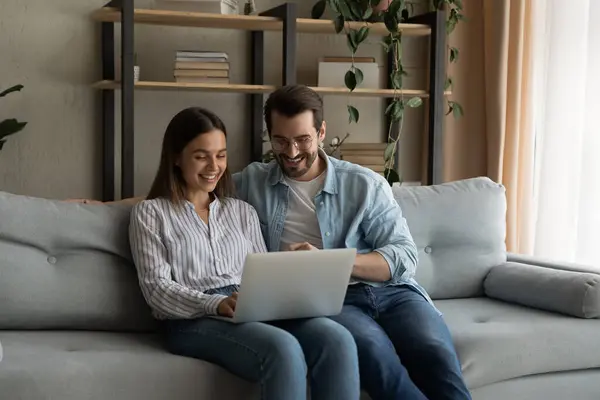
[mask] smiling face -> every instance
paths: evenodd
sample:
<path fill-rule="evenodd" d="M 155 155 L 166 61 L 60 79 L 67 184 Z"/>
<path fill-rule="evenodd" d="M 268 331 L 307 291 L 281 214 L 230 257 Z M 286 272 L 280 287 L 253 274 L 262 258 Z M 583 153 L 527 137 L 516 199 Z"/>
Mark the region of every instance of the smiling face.
<path fill-rule="evenodd" d="M 315 128 L 313 112 L 306 111 L 291 117 L 279 114 L 276 110 L 271 113 L 271 142 L 274 154 L 277 161 L 286 175 L 292 178 L 300 180 L 310 180 L 316 177 L 320 172 L 319 158 L 318 154 L 319 144 L 323 141 L 325 134 L 325 125 L 324 121 L 321 128 L 318 132 Z"/>
<path fill-rule="evenodd" d="M 219 181 L 225 172 L 227 167 L 226 135 L 220 130 L 215 129 L 205 133 L 199 134 L 185 146 L 177 161 L 177 165 L 180 169 L 187 191 L 194 192 L 200 191 L 209 193 L 214 191 Z"/>

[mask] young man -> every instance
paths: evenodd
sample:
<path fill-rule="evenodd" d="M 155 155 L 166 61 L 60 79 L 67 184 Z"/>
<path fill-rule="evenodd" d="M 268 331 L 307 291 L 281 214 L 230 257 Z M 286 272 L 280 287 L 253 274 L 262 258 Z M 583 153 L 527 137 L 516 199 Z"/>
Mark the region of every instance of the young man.
<path fill-rule="evenodd" d="M 470 399 L 448 328 L 426 292 L 413 280 L 417 263 L 417 250 L 399 206 L 393 197 L 390 186 L 382 176 L 366 168 L 329 157 L 320 148 L 326 133 L 322 101 L 317 93 L 305 86 L 291 85 L 273 92 L 266 102 L 264 114 L 276 161 L 268 164 L 255 162 L 233 176 L 239 196 L 257 209 L 268 251 L 291 250 L 312 250 L 349 247 L 357 248 L 358 252 L 343 311 L 332 319 L 342 324 L 352 333 L 358 346 L 361 383 L 372 399 Z"/>

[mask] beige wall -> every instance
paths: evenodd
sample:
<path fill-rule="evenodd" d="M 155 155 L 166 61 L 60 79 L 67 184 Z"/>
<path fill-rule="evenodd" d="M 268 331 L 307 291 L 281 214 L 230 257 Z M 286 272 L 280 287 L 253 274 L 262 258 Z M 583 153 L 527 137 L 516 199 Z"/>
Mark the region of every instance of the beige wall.
<path fill-rule="evenodd" d="M 4 87 L 18 83 L 26 85 L 23 92 L 4 99 L 0 104 L 0 118 L 13 116 L 30 122 L 25 130 L 9 140 L 0 156 L 0 190 L 51 198 L 84 197 L 99 197 L 101 180 L 99 93 L 88 86 L 100 77 L 99 26 L 90 20 L 89 14 L 107 0 L 52 0 L 1 0 L 0 5 L 0 86 Z M 234 171 L 243 167 L 249 160 L 247 148 L 249 144 L 248 97 L 240 94 L 220 94 L 201 92 L 135 91 L 136 172 L 136 194 L 143 194 L 148 189 L 157 165 L 161 139 L 165 128 L 171 117 L 182 108 L 192 105 L 210 107 L 223 118 L 229 130 L 230 165 Z M 247 31 L 195 29 L 136 25 L 135 38 L 142 80 L 171 80 L 174 50 L 201 47 L 203 43 L 211 43 L 210 48 L 228 51 L 231 62 L 231 77 L 234 82 L 248 82 L 249 37 Z M 300 35 L 298 45 L 298 82 L 315 85 L 317 81 L 317 60 L 326 55 L 348 55 L 345 38 L 333 35 Z M 401 155 L 405 180 L 420 180 L 422 120 L 422 110 L 409 113 L 404 126 Z M 423 88 L 421 80 L 424 76 L 426 40 L 421 39 L 406 40 L 405 62 L 413 76 L 406 85 L 411 88 Z M 266 33 L 266 83 L 278 83 L 280 79 L 280 58 L 281 38 L 275 33 Z M 384 59 L 380 45 L 373 37 L 370 43 L 362 47 L 359 54 L 376 56 L 382 66 Z M 300 16 L 309 16 L 312 1 L 298 1 Z M 347 127 L 343 124 L 328 124 L 329 133 L 343 135 Z M 257 0 L 257 5 L 261 10 L 283 3 L 276 0 Z M 384 137 L 382 132 L 364 132 L 356 141 L 365 141 L 365 135 L 373 135 L 373 141 L 380 141 Z M 154 0 L 136 0 L 136 7 L 155 7 Z M 334 120 L 345 120 L 346 110 L 342 110 Z M 371 117 L 381 118 L 383 114 Z"/>

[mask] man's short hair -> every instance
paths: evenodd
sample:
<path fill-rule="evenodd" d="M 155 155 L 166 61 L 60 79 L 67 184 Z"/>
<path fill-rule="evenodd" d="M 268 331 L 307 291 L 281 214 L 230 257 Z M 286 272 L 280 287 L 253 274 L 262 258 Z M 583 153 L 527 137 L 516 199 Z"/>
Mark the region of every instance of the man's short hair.
<path fill-rule="evenodd" d="M 323 122 L 323 102 L 322 97 L 316 92 L 307 86 L 298 84 L 284 86 L 271 93 L 266 102 L 264 109 L 264 116 L 269 134 L 271 133 L 272 123 L 272 114 L 274 111 L 289 118 L 293 117 L 307 111 L 312 111 L 313 115 L 315 129 L 319 131 Z"/>

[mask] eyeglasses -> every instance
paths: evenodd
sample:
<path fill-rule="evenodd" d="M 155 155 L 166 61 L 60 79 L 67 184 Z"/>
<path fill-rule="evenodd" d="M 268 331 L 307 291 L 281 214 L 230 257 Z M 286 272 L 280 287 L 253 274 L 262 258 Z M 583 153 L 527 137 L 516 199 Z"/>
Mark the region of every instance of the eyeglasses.
<path fill-rule="evenodd" d="M 300 151 L 304 151 L 310 149 L 314 138 L 311 136 L 303 136 L 303 137 L 296 139 L 289 140 L 284 138 L 275 138 L 271 139 L 272 149 L 277 152 L 284 151 L 288 149 L 291 143 Z"/>

